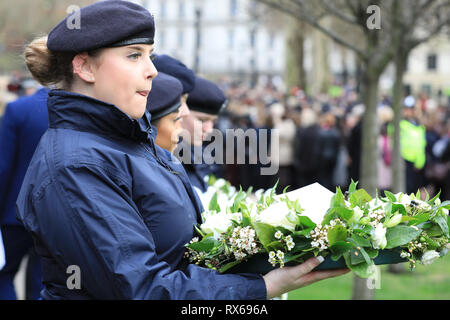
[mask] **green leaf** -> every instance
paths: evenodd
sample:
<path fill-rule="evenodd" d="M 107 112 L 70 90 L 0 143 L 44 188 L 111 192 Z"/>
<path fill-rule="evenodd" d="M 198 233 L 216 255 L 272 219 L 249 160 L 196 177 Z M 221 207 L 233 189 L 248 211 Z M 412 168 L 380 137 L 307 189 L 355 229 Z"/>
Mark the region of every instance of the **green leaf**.
<path fill-rule="evenodd" d="M 406 216 L 404 215 L 401 220 L 402 224 L 404 222 L 414 221 L 415 219 L 415 218 L 410 216 Z"/>
<path fill-rule="evenodd" d="M 433 216 L 439 213 L 440 211 L 441 213 L 441 209 L 450 209 L 450 201 L 445 201 L 443 202 L 437 207 L 433 210 Z"/>
<path fill-rule="evenodd" d="M 363 237 L 359 235 L 355 234 L 353 234 L 351 238 L 353 239 L 358 246 L 365 247 L 371 247 L 371 243 L 370 240 L 366 239 Z"/>
<path fill-rule="evenodd" d="M 443 233 L 442 229 L 439 225 L 433 224 L 432 223 L 431 227 L 426 230 L 427 234 L 431 237 L 438 237 L 443 235 Z"/>
<path fill-rule="evenodd" d="M 356 191 L 357 186 L 358 182 L 354 182 L 352 178 L 351 180 L 351 183 L 349 187 L 349 194 L 351 194 Z"/>
<path fill-rule="evenodd" d="M 374 276 L 376 269 L 375 269 L 373 264 L 368 264 L 365 262 L 356 265 L 352 265 L 351 262 L 350 253 L 344 254 L 344 258 L 346 262 L 347 267 L 359 277 L 362 278 L 368 278 Z"/>
<path fill-rule="evenodd" d="M 386 249 L 391 249 L 396 247 L 405 245 L 419 236 L 422 231 L 416 227 L 412 227 L 403 225 L 398 225 L 394 227 L 387 229 L 386 236 L 387 242 Z"/>
<path fill-rule="evenodd" d="M 405 209 L 404 205 L 400 204 L 397 204 L 393 203 L 392 206 L 392 212 L 398 212 L 402 214 L 402 215 L 406 215 L 407 213 L 406 209 Z"/>
<path fill-rule="evenodd" d="M 365 250 L 371 259 L 375 259 L 378 255 L 379 254 L 379 250 L 370 248 L 365 248 Z"/>
<path fill-rule="evenodd" d="M 428 201 L 426 202 L 429 204 L 433 206 L 434 206 L 434 203 L 437 198 L 439 198 L 440 194 L 441 194 L 441 190 L 440 190 L 437 195 Z"/>
<path fill-rule="evenodd" d="M 258 238 L 261 242 L 263 246 L 267 249 L 272 242 L 277 241 L 274 237 L 275 231 L 276 233 L 276 228 L 267 224 L 259 222 L 253 222 L 253 226 L 256 232 Z"/>
<path fill-rule="evenodd" d="M 386 190 L 385 192 L 384 190 L 385 195 L 389 200 L 393 202 L 397 202 L 397 200 L 394 194 Z"/>
<path fill-rule="evenodd" d="M 353 265 L 357 265 L 364 262 L 368 263 L 370 263 L 370 258 L 367 262 L 363 255 L 361 254 L 361 250 L 359 250 L 356 248 L 352 248 L 350 252 L 351 264 Z M 366 255 L 367 257 L 367 254 Z"/>
<path fill-rule="evenodd" d="M 345 207 L 345 199 L 343 194 L 340 188 L 338 187 L 337 186 L 336 194 L 332 197 L 331 202 L 331 207 Z"/>
<path fill-rule="evenodd" d="M 352 218 L 354 213 L 352 209 L 347 208 L 343 207 L 339 207 L 335 208 L 336 213 L 338 214 L 339 218 L 347 222 L 348 221 Z"/>
<path fill-rule="evenodd" d="M 214 238 L 210 237 L 206 238 L 205 237 L 202 241 L 198 242 L 194 242 L 190 244 L 187 245 L 187 247 L 194 250 L 198 252 L 208 252 L 210 251 L 216 246 L 217 242 Z"/>
<path fill-rule="evenodd" d="M 364 189 L 360 189 L 350 194 L 349 199 L 349 201 L 353 207 L 356 206 L 361 206 L 366 203 L 371 201 L 373 199 L 372 198 Z"/>
<path fill-rule="evenodd" d="M 299 223 L 303 230 L 304 229 L 309 229 L 309 228 L 313 229 L 317 226 L 316 225 L 309 217 L 305 216 L 299 216 Z"/>
<path fill-rule="evenodd" d="M 426 235 L 424 234 L 423 236 L 427 245 L 427 248 L 431 250 L 437 250 L 435 249 L 439 248 L 439 244 L 432 239 Z"/>
<path fill-rule="evenodd" d="M 354 247 L 353 243 L 352 243 L 345 241 L 340 241 L 335 243 L 331 246 L 329 248 L 332 254 L 331 258 L 334 262 L 335 261 L 339 260 L 342 256 L 344 254 L 349 251 Z"/>
<path fill-rule="evenodd" d="M 417 200 L 418 198 L 420 201 L 421 197 L 421 194 L 420 189 L 418 189 L 416 195 L 415 195 Z"/>
<path fill-rule="evenodd" d="M 447 218 L 442 216 L 437 216 L 433 218 L 433 221 L 437 223 L 441 229 L 444 234 L 448 237 L 449 237 L 449 228 Z"/>
<path fill-rule="evenodd" d="M 329 243 L 330 246 L 334 245 L 337 242 L 341 241 L 345 241 L 347 237 L 347 230 L 344 226 L 340 225 L 336 225 L 336 226 L 330 228 L 328 231 L 327 235 Z"/>
<path fill-rule="evenodd" d="M 330 221 L 336 218 L 337 218 L 336 210 L 337 209 L 333 207 L 329 209 L 328 210 L 323 219 L 322 224 L 323 225 L 328 225 Z"/>
<path fill-rule="evenodd" d="M 410 221 L 409 225 L 417 225 L 424 222 L 428 221 L 430 218 L 430 214 L 429 212 L 425 212 L 416 215 L 412 217 L 413 219 L 414 220 Z"/>
<path fill-rule="evenodd" d="M 243 261 L 235 261 L 228 263 L 223 266 L 218 270 L 220 273 L 224 273 L 225 272 L 231 268 L 242 262 Z"/>
<path fill-rule="evenodd" d="M 220 207 L 217 201 L 218 197 L 218 195 L 216 191 L 211 199 L 209 205 L 209 210 L 213 210 L 217 212 L 220 212 Z"/>

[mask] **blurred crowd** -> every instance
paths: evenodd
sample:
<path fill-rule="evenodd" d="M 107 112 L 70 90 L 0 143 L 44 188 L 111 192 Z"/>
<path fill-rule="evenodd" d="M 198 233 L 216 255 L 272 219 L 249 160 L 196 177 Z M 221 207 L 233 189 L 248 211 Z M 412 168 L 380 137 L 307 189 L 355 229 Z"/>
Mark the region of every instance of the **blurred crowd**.
<path fill-rule="evenodd" d="M 298 87 L 287 90 L 275 81 L 269 82 L 263 86 L 250 87 L 244 83 L 228 81 L 219 82 L 228 97 L 228 106 L 221 114 L 215 126 L 225 134 L 227 129 L 253 129 L 257 132 L 262 129 L 278 129 L 279 143 L 271 149 L 269 136 L 267 149 L 272 150 L 271 161 L 277 161 L 278 171 L 276 175 L 261 175 L 261 168 L 270 166 L 262 161 L 252 165 L 250 159 L 258 158 L 260 143 L 255 150 L 246 139 L 245 152 L 245 164 L 231 164 L 215 165 L 214 174 L 227 179 L 236 187 L 242 186 L 245 191 L 251 186 L 256 189 L 273 187 L 278 180 L 278 192 L 282 192 L 287 186 L 289 191 L 312 183 L 318 182 L 332 191 L 339 185 L 345 191 L 352 180 L 360 181 L 361 157 L 362 122 L 365 110 L 356 89 L 351 86 L 332 86 L 328 92 L 311 97 Z M 406 192 L 410 193 L 424 188 L 431 195 L 441 191 L 441 199 L 450 199 L 450 101 L 439 102 L 428 97 L 424 93 L 406 96 L 403 102 L 403 118 L 415 126 L 424 128 L 425 134 L 424 165 L 415 166 L 409 161 L 405 161 Z M 391 126 L 393 118 L 392 103 L 390 96 L 384 96 L 379 102 L 377 113 L 379 126 L 378 146 L 380 151 L 377 160 L 378 172 L 378 191 L 393 190 L 392 173 L 392 134 Z M 0 79 L 0 122 L 5 105 L 20 96 L 29 95 L 36 91 L 39 85 L 31 79 L 14 74 L 10 77 Z M 236 155 L 236 144 L 227 147 L 224 140 L 224 155 L 233 151 Z"/>
<path fill-rule="evenodd" d="M 279 134 L 279 147 L 273 148 L 272 161 L 279 161 L 279 170 L 276 176 L 262 176 L 260 172 L 261 164 L 223 165 L 219 173 L 237 187 L 242 186 L 244 190 L 251 186 L 257 189 L 272 187 L 278 181 L 278 192 L 282 192 L 287 185 L 289 191 L 316 182 L 334 191 L 338 185 L 345 191 L 352 180 L 360 181 L 362 126 L 362 119 L 366 110 L 355 87 L 332 86 L 328 93 L 310 97 L 300 88 L 293 88 L 285 94 L 286 90 L 270 83 L 262 87 L 250 88 L 238 83 L 227 82 L 222 85 L 229 99 L 229 106 L 219 119 L 216 127 L 221 130 L 238 128 L 249 129 L 277 129 Z M 425 188 L 431 196 L 442 190 L 441 199 L 450 199 L 450 102 L 439 103 L 422 93 L 415 95 L 410 94 L 404 97 L 401 128 L 402 144 L 407 148 L 407 142 L 414 150 L 403 149 L 406 192 L 410 193 Z M 392 129 L 393 114 L 391 97 L 383 96 L 378 105 L 377 114 L 379 127 L 378 144 L 379 153 L 377 161 L 378 171 L 378 189 L 381 195 L 384 190 L 393 191 L 392 170 L 393 144 Z M 410 138 L 408 130 L 423 129 L 423 142 L 415 141 L 414 132 Z M 416 153 L 413 160 L 409 159 L 411 152 Z M 421 143 L 424 149 L 416 148 Z"/>

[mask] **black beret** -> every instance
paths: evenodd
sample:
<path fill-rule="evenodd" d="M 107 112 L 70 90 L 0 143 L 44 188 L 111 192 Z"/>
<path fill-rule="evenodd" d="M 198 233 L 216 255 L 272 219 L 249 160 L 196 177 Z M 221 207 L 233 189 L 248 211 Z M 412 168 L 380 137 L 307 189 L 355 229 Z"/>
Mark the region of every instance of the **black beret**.
<path fill-rule="evenodd" d="M 47 48 L 51 51 L 57 52 L 78 53 L 106 47 L 111 47 L 124 46 L 134 44 L 153 44 L 154 40 L 155 28 L 153 17 L 148 10 L 141 6 L 128 1 L 114 0 L 100 1 L 93 4 L 82 8 L 78 11 L 68 16 L 55 27 L 51 31 L 48 36 Z M 71 25 L 76 17 L 77 14 L 80 18 L 79 29 Z"/>
<path fill-rule="evenodd" d="M 181 105 L 181 97 L 183 88 L 181 82 L 174 77 L 163 73 L 159 72 L 156 78 L 153 79 L 152 83 L 152 87 L 147 100 L 147 109 L 151 115 L 151 121 L 157 120 L 168 114 L 176 111 Z"/>
<path fill-rule="evenodd" d="M 189 95 L 187 100 L 187 104 L 190 110 L 211 114 L 218 115 L 226 106 L 227 99 L 223 91 L 214 83 L 206 79 L 196 76 L 195 86 L 193 90 Z"/>
<path fill-rule="evenodd" d="M 180 61 L 174 58 L 167 55 L 156 55 L 155 53 L 153 62 L 157 70 L 170 75 L 178 79 L 182 83 L 183 87 L 183 94 L 189 93 L 193 90 L 195 83 L 195 75 L 193 71 Z"/>

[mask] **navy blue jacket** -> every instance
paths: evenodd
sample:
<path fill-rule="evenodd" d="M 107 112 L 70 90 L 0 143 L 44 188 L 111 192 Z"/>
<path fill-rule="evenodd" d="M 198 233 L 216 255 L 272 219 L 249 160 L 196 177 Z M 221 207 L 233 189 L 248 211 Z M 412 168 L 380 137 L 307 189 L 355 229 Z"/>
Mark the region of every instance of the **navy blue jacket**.
<path fill-rule="evenodd" d="M 29 166 L 17 203 L 17 217 L 32 234 L 37 252 L 42 257 L 44 290 L 40 294 L 46 299 L 266 299 L 265 283 L 261 276 L 256 274 L 226 275 L 188 263 L 184 257 L 185 245 L 193 236 L 193 226 L 201 220 L 200 214 L 203 209 L 180 164 L 170 161 L 168 154 L 154 144 L 155 130 L 150 127 L 149 114 L 145 115 L 142 121 L 133 120 L 113 105 L 78 94 L 57 90 L 50 92 L 48 104 L 50 128 L 44 135 Z M 68 278 L 72 275 L 67 269 L 72 265 L 79 266 L 81 289 L 69 289 L 67 285 Z"/>
<path fill-rule="evenodd" d="M 21 98 L 7 105 L 0 132 L 0 225 L 20 225 L 15 216 L 15 205 L 27 168 L 41 137 L 48 128 L 47 95 L 47 89 L 42 88 L 33 95 Z"/>
<path fill-rule="evenodd" d="M 204 161 L 203 146 L 196 147 L 192 146 L 188 146 L 182 141 L 179 146 L 180 150 L 181 151 L 175 150 L 175 154 L 180 154 L 180 159 L 184 159 L 183 155 L 183 151 L 189 150 L 190 154 L 187 157 L 190 158 L 190 162 L 188 164 L 185 160 L 183 163 L 184 168 L 189 178 L 191 184 L 195 187 L 199 189 L 203 193 L 207 191 L 208 185 L 205 181 L 204 178 L 209 175 L 214 173 L 213 166 L 205 163 Z M 196 153 L 197 151 L 197 157 L 201 156 L 201 163 L 195 162 Z"/>

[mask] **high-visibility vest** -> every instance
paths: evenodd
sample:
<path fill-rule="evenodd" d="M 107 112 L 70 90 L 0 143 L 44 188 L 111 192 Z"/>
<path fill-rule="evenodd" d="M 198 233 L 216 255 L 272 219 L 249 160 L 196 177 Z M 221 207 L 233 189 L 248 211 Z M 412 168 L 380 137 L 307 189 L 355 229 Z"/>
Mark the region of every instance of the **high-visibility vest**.
<path fill-rule="evenodd" d="M 400 135 L 401 153 L 403 158 L 408 161 L 414 163 L 414 165 L 417 169 L 421 169 L 425 166 L 426 158 L 426 128 L 422 125 L 418 126 L 406 120 L 400 120 Z"/>

